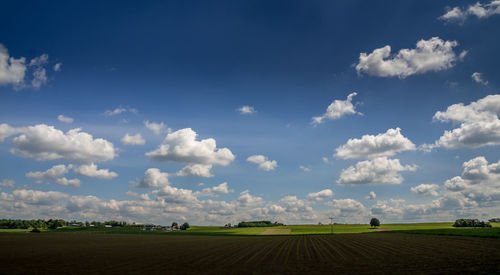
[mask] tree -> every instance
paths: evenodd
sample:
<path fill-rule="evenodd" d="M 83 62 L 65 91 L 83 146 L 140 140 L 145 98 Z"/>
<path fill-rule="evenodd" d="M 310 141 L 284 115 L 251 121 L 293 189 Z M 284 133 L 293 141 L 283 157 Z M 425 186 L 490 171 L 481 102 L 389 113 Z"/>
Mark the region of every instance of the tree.
<path fill-rule="evenodd" d="M 172 228 L 175 227 L 179 226 L 178 225 L 178 223 L 177 222 L 173 222 L 172 224 Z"/>
<path fill-rule="evenodd" d="M 372 218 L 370 222 L 370 226 L 373 227 L 381 226 L 380 225 L 380 221 L 376 218 Z"/>
<path fill-rule="evenodd" d="M 185 230 L 189 228 L 190 228 L 190 226 L 188 222 L 185 222 L 183 225 L 182 223 L 181 230 Z"/>

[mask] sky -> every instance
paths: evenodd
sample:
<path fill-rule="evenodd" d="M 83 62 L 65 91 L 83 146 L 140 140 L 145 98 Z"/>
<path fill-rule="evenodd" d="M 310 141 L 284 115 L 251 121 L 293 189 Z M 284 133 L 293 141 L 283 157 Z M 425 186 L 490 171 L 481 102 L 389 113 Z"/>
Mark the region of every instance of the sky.
<path fill-rule="evenodd" d="M 121 220 L 131 222 L 163 224 L 186 221 L 198 225 L 218 225 L 246 220 L 270 220 L 293 224 L 327 223 L 330 216 L 343 223 L 367 223 L 372 216 L 386 222 L 451 221 L 458 218 L 490 219 L 500 214 L 500 130 L 499 55 L 500 1 L 150 1 L 146 3 L 135 1 L 4 1 L 2 7 L 9 12 L 0 16 L 0 218 L 61 218 L 71 220 Z"/>

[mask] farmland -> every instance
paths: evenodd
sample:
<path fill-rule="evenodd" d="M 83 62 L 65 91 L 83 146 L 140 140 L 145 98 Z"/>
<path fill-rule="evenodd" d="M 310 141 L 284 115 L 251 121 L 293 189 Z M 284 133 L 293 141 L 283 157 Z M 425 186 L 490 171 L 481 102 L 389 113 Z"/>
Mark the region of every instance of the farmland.
<path fill-rule="evenodd" d="M 22 234 L 5 233 L 0 235 L 0 273 L 145 273 L 267 273 L 325 273 L 416 273 L 436 274 L 449 273 L 500 273 L 500 239 L 426 235 L 376 232 L 369 234 L 302 235 L 274 236 L 228 236 L 185 234 L 84 234 L 58 233 Z"/>

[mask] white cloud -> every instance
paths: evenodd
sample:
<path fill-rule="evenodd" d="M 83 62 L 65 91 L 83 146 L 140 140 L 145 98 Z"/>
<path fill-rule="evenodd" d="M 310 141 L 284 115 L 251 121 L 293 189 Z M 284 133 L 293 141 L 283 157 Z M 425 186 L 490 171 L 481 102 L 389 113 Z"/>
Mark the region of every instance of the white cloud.
<path fill-rule="evenodd" d="M 366 222 L 366 209 L 362 203 L 353 199 L 348 198 L 346 199 L 333 200 L 325 204 L 332 208 L 332 213 L 334 217 L 337 221 L 342 221 L 349 220 L 353 221 L 362 222 L 360 221 Z"/>
<path fill-rule="evenodd" d="M 376 193 L 374 191 L 370 191 L 369 195 L 366 196 L 365 199 L 370 200 L 375 200 L 376 198 Z"/>
<path fill-rule="evenodd" d="M 361 115 L 362 113 L 356 112 L 355 108 L 352 102 L 353 97 L 358 93 L 354 92 L 349 94 L 346 100 L 334 100 L 327 108 L 326 112 L 322 116 L 314 117 L 312 123 L 315 124 L 319 124 L 323 122 L 327 119 L 332 120 L 338 119 L 346 115 L 353 114 L 357 114 Z"/>
<path fill-rule="evenodd" d="M 220 165 L 224 166 L 228 165 L 236 158 L 228 148 L 216 148 L 216 141 L 212 138 L 204 139 L 200 141 L 196 141 L 197 133 L 190 128 L 185 128 L 168 134 L 160 146 L 156 150 L 146 153 L 146 156 L 149 156 L 158 161 L 166 161 L 181 162 L 195 164 Z"/>
<path fill-rule="evenodd" d="M 63 177 L 66 173 L 68 173 L 72 166 L 71 164 L 67 166 L 63 164 L 59 165 L 56 165 L 43 172 L 29 172 L 24 175 L 27 177 L 39 179 L 55 179 Z"/>
<path fill-rule="evenodd" d="M 336 182 L 340 184 L 399 184 L 403 182 L 403 177 L 397 172 L 406 171 L 415 171 L 417 168 L 416 164 L 412 166 L 408 165 L 401 165 L 399 159 L 389 159 L 385 157 L 381 157 L 369 160 L 358 162 L 355 167 L 351 166 L 346 169 L 342 170 L 340 177 Z"/>
<path fill-rule="evenodd" d="M 24 128 L 13 127 L 7 124 L 3 123 L 1 124 L 0 125 L 0 142 L 2 142 L 7 138 L 13 135 L 20 133 L 23 129 Z"/>
<path fill-rule="evenodd" d="M 68 197 L 68 195 L 60 192 L 52 191 L 47 191 L 47 192 L 35 190 L 18 189 L 13 191 L 12 194 L 15 200 L 21 201 L 28 204 L 37 205 L 48 205 L 52 204 L 56 201 Z"/>
<path fill-rule="evenodd" d="M 187 204 L 196 203 L 198 202 L 196 197 L 191 190 L 178 188 L 167 185 L 164 186 L 158 190 L 154 190 L 152 193 L 158 197 L 165 200 L 167 202 L 181 204 Z"/>
<path fill-rule="evenodd" d="M 500 122 L 498 115 L 500 112 L 500 95 L 489 95 L 475 102 L 465 105 L 462 103 L 450 105 L 445 112 L 437 111 L 432 119 L 443 122 L 459 122 L 461 126 L 450 131 L 445 131 L 443 135 L 434 144 L 428 145 L 423 145 L 423 150 L 430 150 L 436 147 L 444 147 L 448 149 L 465 148 L 476 148 L 486 146 L 500 145 Z"/>
<path fill-rule="evenodd" d="M 485 157 L 479 156 L 463 163 L 462 168 L 462 174 L 446 181 L 444 185 L 447 190 L 451 192 L 457 197 L 475 204 L 487 206 L 500 205 L 500 162 L 489 164 Z"/>
<path fill-rule="evenodd" d="M 454 7 L 450 9 L 443 15 L 439 17 L 439 19 L 448 22 L 463 23 L 467 18 L 471 16 L 475 16 L 480 19 L 487 18 L 491 16 L 496 14 L 500 14 L 500 1 L 496 0 L 492 0 L 489 4 L 484 4 L 477 2 L 473 5 L 469 5 L 468 7 L 463 9 L 459 7 Z"/>
<path fill-rule="evenodd" d="M 302 212 L 302 213 L 306 212 L 309 213 L 313 211 L 312 207 L 310 206 L 308 201 L 298 199 L 296 196 L 286 196 L 279 200 L 279 202 L 284 204 L 285 206 L 285 211 L 287 212 L 298 213 Z"/>
<path fill-rule="evenodd" d="M 278 165 L 276 160 L 268 160 L 268 157 L 267 157 L 263 155 L 252 155 L 247 158 L 247 161 L 250 162 L 254 163 L 259 165 L 259 169 L 266 171 L 270 171 L 275 170 L 278 166 Z"/>
<path fill-rule="evenodd" d="M 475 82 L 486 86 L 488 85 L 488 81 L 486 81 L 483 77 L 482 73 L 476 72 L 474 72 L 471 76 L 471 77 Z"/>
<path fill-rule="evenodd" d="M 81 165 L 78 167 L 74 167 L 73 170 L 76 174 L 88 177 L 103 179 L 112 179 L 119 176 L 118 175 L 118 174 L 107 169 L 97 169 L 97 165 L 93 163 L 89 164 L 83 165 Z"/>
<path fill-rule="evenodd" d="M 253 106 L 244 105 L 237 109 L 238 112 L 243 115 L 248 115 L 256 113 L 256 111 Z"/>
<path fill-rule="evenodd" d="M 358 74 L 364 73 L 375 76 L 382 77 L 392 77 L 396 76 L 400 78 L 405 78 L 411 75 L 417 74 L 421 74 L 432 71 L 441 71 L 453 67 L 458 58 L 453 50 L 458 44 L 456 41 L 445 41 L 436 36 L 428 40 L 421 40 L 417 42 L 415 49 L 402 49 L 395 55 L 391 55 L 391 46 L 387 46 L 374 50 L 371 54 L 361 53 L 359 58 L 359 62 L 356 67 Z"/>
<path fill-rule="evenodd" d="M 57 63 L 53 66 L 53 70 L 56 72 L 57 72 L 61 71 L 62 63 L 60 62 L 58 63 Z"/>
<path fill-rule="evenodd" d="M 119 106 L 113 110 L 106 110 L 104 113 L 104 115 L 109 116 L 113 116 L 121 114 L 127 112 L 133 113 L 137 113 L 137 109 L 128 107 L 123 107 Z"/>
<path fill-rule="evenodd" d="M 27 63 L 25 57 L 15 58 L 10 56 L 7 49 L 4 45 L 0 44 L 0 85 L 8 84 L 12 84 L 15 89 L 20 89 L 30 87 L 37 89 L 47 82 L 46 70 L 45 67 L 48 62 L 48 54 L 43 54 L 32 59 Z M 26 79 L 26 74 L 30 70 L 32 75 L 31 79 Z M 27 80 L 31 84 L 29 85 L 25 84 Z"/>
<path fill-rule="evenodd" d="M 299 168 L 304 171 L 306 172 L 310 172 L 311 170 L 311 168 L 307 166 L 301 165 L 300 164 Z"/>
<path fill-rule="evenodd" d="M 459 176 L 457 176 L 453 178 L 445 181 L 444 187 L 448 190 L 453 191 L 459 191 L 463 190 L 467 187 L 467 183 L 464 179 Z"/>
<path fill-rule="evenodd" d="M 64 177 L 62 178 L 56 179 L 56 184 L 62 185 L 64 186 L 68 186 L 79 187 L 80 185 L 80 180 L 75 178 L 76 179 L 68 179 Z"/>
<path fill-rule="evenodd" d="M 144 120 L 144 124 L 146 127 L 147 128 L 152 131 L 157 135 L 160 135 L 163 131 L 165 127 L 165 124 L 162 122 L 158 123 L 152 122 L 150 122 L 146 120 L 145 122 Z"/>
<path fill-rule="evenodd" d="M 44 67 L 48 62 L 48 55 L 46 54 L 42 54 L 42 55 L 31 60 L 29 64 L 29 67 L 33 67 L 33 74 L 32 72 L 33 78 L 30 84 L 35 88 L 39 88 L 44 84 L 47 82 L 46 70 Z"/>
<path fill-rule="evenodd" d="M 170 184 L 169 179 L 168 181 L 169 174 L 165 172 L 161 172 L 160 169 L 156 168 L 150 168 L 145 171 L 145 172 L 144 176 L 142 178 L 135 187 L 142 188 L 160 187 L 165 186 Z"/>
<path fill-rule="evenodd" d="M 385 156 L 392 156 L 401 151 L 414 150 L 416 149 L 415 145 L 407 138 L 400 133 L 401 129 L 397 128 L 395 129 L 389 129 L 384 133 L 378 134 L 377 136 L 371 135 L 365 135 L 360 139 L 349 139 L 346 144 L 336 148 L 336 152 L 335 157 L 345 159 L 352 159 L 356 158 L 360 159 L 367 158 L 375 158 Z"/>
<path fill-rule="evenodd" d="M 128 191 L 127 190 L 126 195 L 129 196 L 134 197 L 141 200 L 146 201 L 150 200 L 150 198 L 148 194 L 140 194 L 136 192 Z"/>
<path fill-rule="evenodd" d="M 5 84 L 22 85 L 25 75 L 27 69 L 26 64 L 26 59 L 23 57 L 17 59 L 10 57 L 7 49 L 4 45 L 0 44 L 0 85 Z"/>
<path fill-rule="evenodd" d="M 0 187 L 7 188 L 14 188 L 15 181 L 10 179 L 2 179 L 4 180 L 0 181 Z"/>
<path fill-rule="evenodd" d="M 330 163 L 329 162 L 329 159 L 326 157 L 322 157 L 322 161 L 326 164 Z"/>
<path fill-rule="evenodd" d="M 63 159 L 69 161 L 73 161 L 81 163 L 88 163 L 111 160 L 116 156 L 115 149 L 112 143 L 101 138 L 94 139 L 92 135 L 81 131 L 79 128 L 73 129 L 65 133 L 51 126 L 43 124 L 33 126 L 23 127 L 21 135 L 14 138 L 12 142 L 16 148 L 11 152 L 18 153 L 24 156 L 38 160 L 50 160 Z"/>
<path fill-rule="evenodd" d="M 238 198 L 237 199 L 238 204 L 242 207 L 245 207 L 258 205 L 263 203 L 264 202 L 262 198 L 260 197 L 252 196 L 249 192 L 249 190 L 244 190 L 246 191 L 241 192 Z"/>
<path fill-rule="evenodd" d="M 209 178 L 214 176 L 211 172 L 212 165 L 198 164 L 191 164 L 186 166 L 176 173 L 177 176 L 190 176 L 205 177 Z"/>
<path fill-rule="evenodd" d="M 208 196 L 217 197 L 218 195 L 232 193 L 230 192 L 234 192 L 234 190 L 228 188 L 228 184 L 229 183 L 225 182 L 211 188 L 205 188 L 201 191 L 199 192 L 195 192 L 195 195 L 198 196 Z"/>
<path fill-rule="evenodd" d="M 144 145 L 145 143 L 145 141 L 140 133 L 133 135 L 129 135 L 127 132 L 124 137 L 121 140 L 122 144 L 127 145 Z"/>
<path fill-rule="evenodd" d="M 439 186 L 435 184 L 421 184 L 417 186 L 411 188 L 411 192 L 418 194 L 434 196 L 438 196 L 439 194 L 437 190 L 438 188 L 439 190 Z"/>
<path fill-rule="evenodd" d="M 333 191 L 329 189 L 326 189 L 321 191 L 313 193 L 309 193 L 307 196 L 307 199 L 310 200 L 315 201 L 319 201 L 333 196 Z"/>
<path fill-rule="evenodd" d="M 58 115 L 58 117 L 57 117 L 59 121 L 66 123 L 71 123 L 75 120 L 73 118 L 69 117 L 67 117 L 61 114 L 62 115 Z"/>

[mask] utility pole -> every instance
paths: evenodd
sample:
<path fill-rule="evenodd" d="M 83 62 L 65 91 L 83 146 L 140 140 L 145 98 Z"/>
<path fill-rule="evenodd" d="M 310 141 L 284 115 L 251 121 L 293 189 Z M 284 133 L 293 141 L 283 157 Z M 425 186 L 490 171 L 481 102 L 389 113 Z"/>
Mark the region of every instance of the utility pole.
<path fill-rule="evenodd" d="M 331 232 L 333 235 L 333 221 L 334 217 L 329 217 L 329 218 L 331 221 Z"/>

